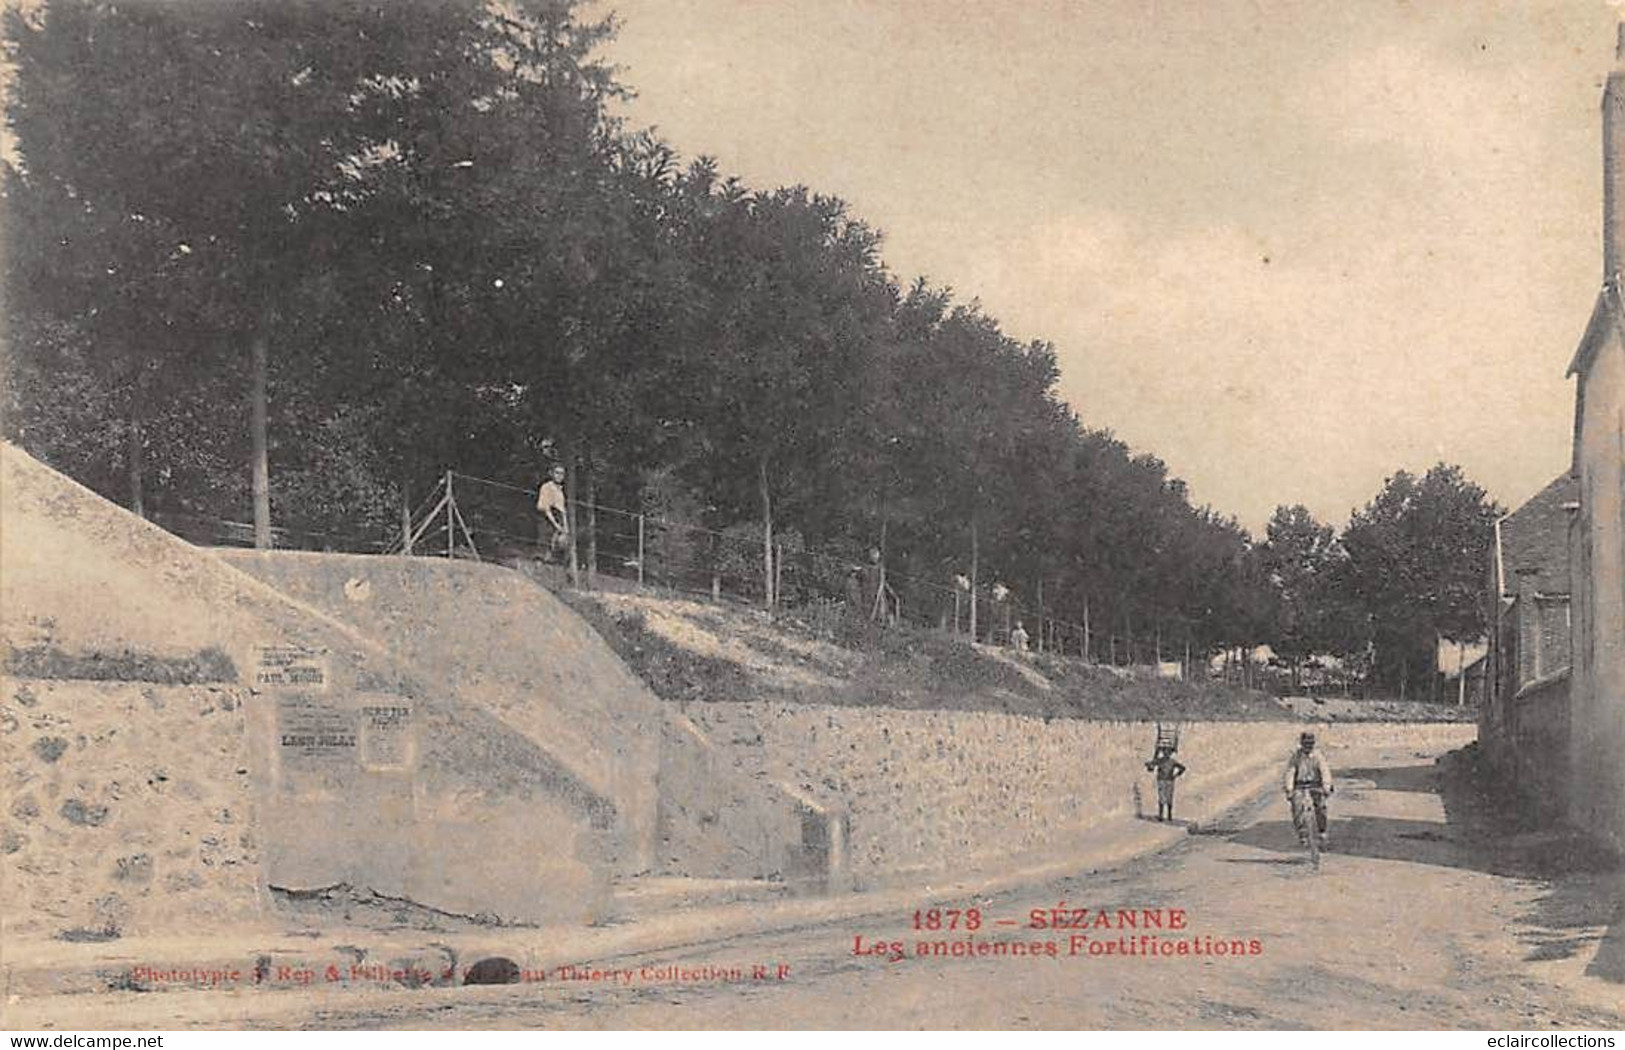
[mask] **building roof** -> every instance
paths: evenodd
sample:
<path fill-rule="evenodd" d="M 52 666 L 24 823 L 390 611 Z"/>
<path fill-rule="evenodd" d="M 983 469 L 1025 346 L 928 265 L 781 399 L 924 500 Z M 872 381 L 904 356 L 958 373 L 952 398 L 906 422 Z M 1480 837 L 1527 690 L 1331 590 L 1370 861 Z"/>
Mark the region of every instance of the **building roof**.
<path fill-rule="evenodd" d="M 1552 595 L 1569 594 L 1568 538 L 1570 513 L 1564 506 L 1578 499 L 1578 484 L 1566 470 L 1498 524 L 1498 554 L 1501 575 L 1500 586 L 1503 595 L 1516 595 L 1521 591 Z"/>
<path fill-rule="evenodd" d="M 1607 333 L 1614 302 L 1610 283 L 1605 282 L 1596 299 L 1585 330 L 1565 373 L 1566 378 L 1584 370 L 1589 364 L 1589 360 Z"/>
<path fill-rule="evenodd" d="M 1604 343 L 1611 332 L 1619 327 L 1621 321 L 1625 319 L 1625 304 L 1617 278 L 1605 282 L 1595 301 L 1593 310 L 1581 339 L 1565 373 L 1566 378 L 1588 370 L 1599 349 Z"/>

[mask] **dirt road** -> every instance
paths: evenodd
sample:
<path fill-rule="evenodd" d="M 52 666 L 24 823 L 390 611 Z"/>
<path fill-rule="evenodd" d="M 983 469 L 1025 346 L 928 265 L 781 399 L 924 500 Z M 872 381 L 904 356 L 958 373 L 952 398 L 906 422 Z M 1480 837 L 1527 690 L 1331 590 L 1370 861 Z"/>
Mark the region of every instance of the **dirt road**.
<path fill-rule="evenodd" d="M 1304 861 L 1277 796 L 1210 828 L 1198 828 L 1177 848 L 1126 867 L 959 905 L 979 908 L 981 925 L 969 942 L 1004 942 L 1003 955 L 917 956 L 919 941 L 967 941 L 966 931 L 916 932 L 909 914 L 797 929 L 628 960 L 585 960 L 576 974 L 557 968 L 526 984 L 291 1001 L 285 995 L 235 1007 L 194 996 L 150 996 L 126 1005 L 167 1025 L 352 1028 L 775 1028 L 1068 1027 L 1101 1028 L 1620 1028 L 1625 994 L 1625 948 L 1618 875 L 1601 873 L 1573 841 L 1497 828 L 1490 810 L 1472 790 L 1467 761 L 1436 765 L 1434 754 L 1376 750 L 1343 756 L 1333 808 L 1332 846 L 1318 875 Z M 1032 929 L 1030 913 L 1062 906 L 1071 929 Z M 1008 955 L 1017 942 L 1056 945 L 1057 955 Z M 894 942 L 903 958 L 854 953 L 854 949 Z M 1116 929 L 1119 908 L 1139 912 L 1139 929 Z"/>

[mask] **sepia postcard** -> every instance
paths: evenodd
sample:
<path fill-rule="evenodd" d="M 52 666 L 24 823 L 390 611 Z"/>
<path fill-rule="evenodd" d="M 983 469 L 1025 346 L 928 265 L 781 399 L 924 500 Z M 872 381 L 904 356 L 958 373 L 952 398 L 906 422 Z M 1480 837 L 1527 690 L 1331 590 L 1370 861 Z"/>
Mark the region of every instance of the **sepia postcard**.
<path fill-rule="evenodd" d="M 1602 0 L 1138 3 L 1102 0 L 8 0 L 1 11 L 0 260 L 0 1022 L 16 1046 L 164 1046 L 158 1033 L 275 1031 L 782 1030 L 1400 1031 L 1481 1033 L 1492 1046 L 1613 1047 L 1625 1004 L 1625 10 Z"/>

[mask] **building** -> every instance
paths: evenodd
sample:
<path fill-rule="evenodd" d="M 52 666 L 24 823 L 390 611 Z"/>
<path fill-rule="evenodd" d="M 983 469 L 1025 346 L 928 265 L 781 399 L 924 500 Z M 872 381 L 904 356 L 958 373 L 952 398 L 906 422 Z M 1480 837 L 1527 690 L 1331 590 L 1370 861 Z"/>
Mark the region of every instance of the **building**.
<path fill-rule="evenodd" d="M 1576 379 L 1576 404 L 1573 437 L 1573 476 L 1579 492 L 1569 533 L 1573 622 L 1573 665 L 1570 678 L 1570 719 L 1569 820 L 1592 830 L 1614 846 L 1625 851 L 1625 302 L 1621 285 L 1625 259 L 1625 26 L 1621 26 L 1615 69 L 1609 75 L 1603 101 L 1604 207 L 1604 281 L 1589 323 L 1568 370 Z"/>
<path fill-rule="evenodd" d="M 1497 521 L 1490 558 L 1487 615 L 1489 631 L 1483 698 L 1479 711 L 1480 741 L 1491 759 L 1544 816 L 1565 818 L 1569 791 L 1571 628 L 1569 546 L 1572 511 L 1577 485 L 1567 470 L 1519 508 Z"/>

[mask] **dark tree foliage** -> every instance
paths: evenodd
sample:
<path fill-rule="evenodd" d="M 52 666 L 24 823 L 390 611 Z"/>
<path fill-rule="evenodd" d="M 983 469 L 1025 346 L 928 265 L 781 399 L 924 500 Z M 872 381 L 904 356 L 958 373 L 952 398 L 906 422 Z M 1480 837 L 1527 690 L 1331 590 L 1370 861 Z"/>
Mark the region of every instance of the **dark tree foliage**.
<path fill-rule="evenodd" d="M 1504 511 L 1456 466 L 1439 463 L 1419 479 L 1403 470 L 1388 478 L 1382 491 L 1362 510 L 1354 513 L 1340 540 L 1347 557 L 1338 577 L 1343 599 L 1365 616 L 1364 632 L 1375 649 L 1377 678 L 1398 689 L 1433 673 L 1437 640 L 1473 641 L 1485 632 L 1481 595 L 1495 521 Z"/>
<path fill-rule="evenodd" d="M 1273 641 L 1291 654 L 1362 647 L 1369 628 L 1382 651 L 1422 630 L 1460 638 L 1474 631 L 1465 577 L 1439 577 L 1438 558 L 1474 559 L 1483 500 L 1458 474 L 1396 479 L 1337 543 L 1301 511 L 1285 512 L 1259 547 L 1235 521 L 1195 505 L 1163 462 L 1085 424 L 1058 398 L 1055 349 L 1010 338 L 977 303 L 921 281 L 900 285 L 881 260 L 881 236 L 838 200 L 803 187 L 759 191 L 612 119 L 606 105 L 624 91 L 596 54 L 615 24 L 585 19 L 576 0 L 239 0 L 180 4 L 54 0 L 4 16 L 14 77 L 8 114 L 20 149 L 5 178 L 6 436 L 112 497 L 151 508 L 244 519 L 248 500 L 248 348 L 260 340 L 269 349 L 272 504 L 277 523 L 339 536 L 381 531 L 446 468 L 529 487 L 546 437 L 598 498 L 757 538 L 756 569 L 777 545 L 854 552 L 882 546 L 895 573 L 946 586 L 978 556 L 981 581 L 1002 580 L 1026 602 L 1120 640 L 1130 660 Z M 652 539 L 676 559 L 744 572 L 738 554 L 666 533 Z M 952 594 L 923 587 L 905 598 L 918 609 Z M 824 584 L 797 577 L 786 600 Z"/>

